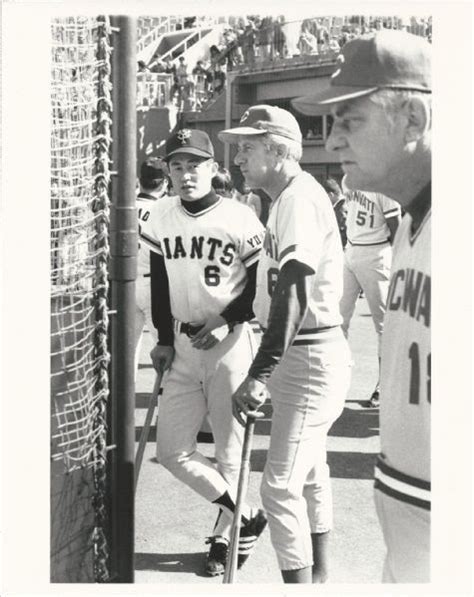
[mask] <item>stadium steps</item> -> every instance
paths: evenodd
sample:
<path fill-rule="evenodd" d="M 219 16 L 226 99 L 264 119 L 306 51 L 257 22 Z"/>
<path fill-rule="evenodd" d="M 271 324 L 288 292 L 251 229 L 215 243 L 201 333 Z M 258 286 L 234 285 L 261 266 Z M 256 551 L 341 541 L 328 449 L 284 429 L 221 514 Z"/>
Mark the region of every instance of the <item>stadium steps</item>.
<path fill-rule="evenodd" d="M 175 32 L 178 25 L 182 28 L 183 22 L 183 18 L 165 16 L 163 17 L 143 17 L 139 18 L 138 27 L 137 60 L 142 60 L 147 63 L 154 53 L 157 45 L 164 35 Z"/>
<path fill-rule="evenodd" d="M 207 60 L 210 54 L 210 47 L 219 43 L 221 33 L 226 24 L 223 23 L 207 27 L 201 27 L 190 29 L 168 32 L 159 36 L 151 43 L 138 55 L 138 59 L 143 61 L 148 64 L 152 60 L 153 56 L 158 55 L 161 60 L 170 57 L 173 63 L 178 63 L 178 56 L 183 55 L 191 70 L 198 60 Z"/>

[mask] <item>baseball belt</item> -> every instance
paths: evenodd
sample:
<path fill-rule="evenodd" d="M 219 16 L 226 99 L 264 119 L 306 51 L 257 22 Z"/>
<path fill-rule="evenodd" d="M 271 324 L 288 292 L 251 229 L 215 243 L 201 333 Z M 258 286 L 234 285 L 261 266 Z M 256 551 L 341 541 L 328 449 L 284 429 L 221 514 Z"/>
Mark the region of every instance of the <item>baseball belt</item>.
<path fill-rule="evenodd" d="M 205 326 L 201 325 L 193 325 L 189 323 L 181 322 L 177 320 L 173 319 L 173 326 L 175 333 L 181 333 L 186 334 L 190 339 L 201 330 Z"/>

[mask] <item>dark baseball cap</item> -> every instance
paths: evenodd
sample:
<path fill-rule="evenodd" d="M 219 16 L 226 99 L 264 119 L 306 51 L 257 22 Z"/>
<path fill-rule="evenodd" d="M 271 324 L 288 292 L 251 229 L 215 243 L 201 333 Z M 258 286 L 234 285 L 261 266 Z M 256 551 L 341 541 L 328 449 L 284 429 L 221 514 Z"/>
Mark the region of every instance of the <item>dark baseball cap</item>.
<path fill-rule="evenodd" d="M 171 156 L 177 153 L 185 153 L 209 159 L 214 157 L 214 149 L 210 139 L 206 132 L 194 129 L 180 129 L 167 140 L 165 146 L 165 156 L 164 158 L 167 162 Z"/>
<path fill-rule="evenodd" d="M 155 180 L 160 179 L 164 177 L 164 173 L 161 166 L 161 161 L 157 158 L 152 157 L 147 159 L 141 164 L 140 171 L 140 180 Z"/>
<path fill-rule="evenodd" d="M 423 38 L 403 31 L 391 30 L 384 30 L 371 34 L 362 36 L 345 44 L 337 58 L 337 69 L 331 77 L 330 86 L 319 93 L 300 97 L 293 100 L 292 105 L 300 112 L 307 115 L 320 114 L 320 109 L 316 106 L 339 102 L 367 95 L 381 89 L 411 90 L 431 93 L 431 45 Z"/>
<path fill-rule="evenodd" d="M 288 111 L 275 106 L 265 105 L 257 105 L 248 109 L 242 116 L 238 127 L 224 130 L 218 133 L 219 140 L 229 143 L 238 143 L 238 136 L 253 135 L 263 135 L 267 133 L 274 134 L 301 143 L 302 141 L 302 134 L 298 123 L 295 117 Z"/>

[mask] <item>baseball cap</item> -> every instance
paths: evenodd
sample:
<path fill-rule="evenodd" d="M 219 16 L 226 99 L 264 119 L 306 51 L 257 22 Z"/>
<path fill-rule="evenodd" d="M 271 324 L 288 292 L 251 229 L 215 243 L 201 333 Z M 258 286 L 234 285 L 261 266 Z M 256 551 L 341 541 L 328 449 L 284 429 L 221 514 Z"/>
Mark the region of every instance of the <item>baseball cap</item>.
<path fill-rule="evenodd" d="M 238 140 L 238 136 L 253 135 L 262 135 L 268 133 L 274 134 L 298 142 L 302 143 L 302 136 L 300 128 L 296 119 L 290 112 L 279 107 L 267 105 L 257 105 L 248 109 L 242 116 L 238 127 L 224 130 L 218 133 L 219 140 L 229 143 L 236 143 Z"/>
<path fill-rule="evenodd" d="M 206 132 L 194 129 L 184 129 L 179 130 L 175 133 L 166 141 L 165 148 L 165 155 L 164 159 L 167 160 L 173 155 L 177 153 L 186 153 L 206 158 L 214 158 L 214 149 L 210 139 Z"/>
<path fill-rule="evenodd" d="M 140 180 L 154 180 L 163 178 L 164 174 L 162 169 L 160 160 L 157 158 L 151 157 L 153 158 L 148 158 L 141 164 L 140 169 Z"/>
<path fill-rule="evenodd" d="M 330 104 L 367 95 L 382 88 L 431 92 L 431 45 L 423 38 L 403 31 L 391 30 L 384 30 L 368 35 L 364 35 L 345 44 L 337 58 L 338 66 L 331 78 L 329 87 L 317 94 L 304 96 L 294 99 L 291 103 L 297 110 L 306 115 L 319 114 L 318 105 Z"/>

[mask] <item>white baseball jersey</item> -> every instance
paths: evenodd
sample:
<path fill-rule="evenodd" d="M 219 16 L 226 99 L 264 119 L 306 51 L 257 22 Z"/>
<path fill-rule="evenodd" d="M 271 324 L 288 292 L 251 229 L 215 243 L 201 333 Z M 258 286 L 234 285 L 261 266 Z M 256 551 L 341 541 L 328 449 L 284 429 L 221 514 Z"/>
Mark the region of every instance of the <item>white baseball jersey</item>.
<path fill-rule="evenodd" d="M 339 310 L 339 301 L 342 294 L 342 281 L 343 251 L 337 223 L 333 208 L 329 198 L 320 184 L 308 173 L 300 172 L 282 192 L 272 205 L 267 223 L 264 245 L 258 267 L 256 297 L 254 303 L 254 311 L 259 322 L 263 327 L 267 327 L 272 293 L 279 271 L 285 263 L 293 259 L 307 265 L 316 272 L 315 280 L 309 299 L 309 308 L 299 335 L 305 330 L 305 338 L 309 343 L 312 339 L 309 329 L 338 325 L 342 322 Z"/>
<path fill-rule="evenodd" d="M 384 330 L 382 337 L 380 429 L 383 462 L 400 473 L 427 482 L 430 478 L 431 344 L 430 334 L 431 316 L 431 211 L 429 211 L 415 234 L 411 233 L 411 215 L 405 215 L 395 237 L 391 279 L 387 300 Z M 384 477 L 382 464 L 381 480 L 397 491 L 403 492 L 403 477 L 394 483 L 392 478 Z M 415 495 L 422 499 L 424 486 L 422 482 Z"/>
<path fill-rule="evenodd" d="M 196 324 L 202 324 L 215 314 L 221 313 L 233 299 L 240 295 L 247 281 L 246 268 L 257 262 L 260 254 L 264 230 L 262 225 L 252 210 L 238 202 L 220 197 L 217 203 L 196 214 L 188 212 L 182 204 L 179 197 L 172 197 L 165 201 L 159 201 L 154 205 L 147 221 L 142 223 L 141 239 L 153 250 L 164 257 L 170 285 L 171 312 L 174 318 L 182 322 Z"/>
<path fill-rule="evenodd" d="M 348 241 L 352 244 L 357 245 L 372 245 L 387 242 L 390 236 L 390 231 L 386 223 L 386 218 L 402 215 L 399 203 L 379 193 L 364 192 L 357 190 L 348 193 L 346 200 L 347 215 L 346 228 Z"/>

